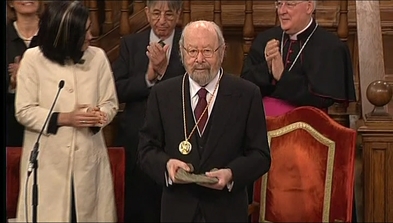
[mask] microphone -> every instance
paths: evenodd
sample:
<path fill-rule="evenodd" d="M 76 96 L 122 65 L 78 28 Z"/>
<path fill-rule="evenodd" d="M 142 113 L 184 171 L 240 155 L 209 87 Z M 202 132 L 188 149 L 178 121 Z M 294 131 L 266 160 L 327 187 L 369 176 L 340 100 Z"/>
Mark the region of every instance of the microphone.
<path fill-rule="evenodd" d="M 39 146 L 39 142 L 40 138 L 42 135 L 48 121 L 50 117 L 57 100 L 57 99 L 62 88 L 63 88 L 65 83 L 64 80 L 61 80 L 58 85 L 58 90 L 54 100 L 48 114 L 43 126 L 38 136 L 33 149 L 31 152 L 29 161 L 28 170 L 28 177 L 29 177 L 33 170 L 35 163 L 37 160 L 38 155 L 39 151 L 38 150 Z"/>

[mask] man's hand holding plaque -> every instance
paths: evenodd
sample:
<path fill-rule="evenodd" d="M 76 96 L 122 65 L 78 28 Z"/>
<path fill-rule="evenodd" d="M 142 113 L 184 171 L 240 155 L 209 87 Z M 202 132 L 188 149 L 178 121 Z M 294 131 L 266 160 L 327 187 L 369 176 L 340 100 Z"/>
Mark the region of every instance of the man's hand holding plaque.
<path fill-rule="evenodd" d="M 183 162 L 179 160 L 172 159 L 168 161 L 167 165 L 167 169 L 169 176 L 173 183 L 184 184 L 188 183 L 207 184 L 216 184 L 218 181 L 218 179 L 214 177 L 210 177 L 205 175 L 206 174 L 195 174 L 193 173 L 194 169 L 192 165 L 193 164 L 188 164 Z"/>
<path fill-rule="evenodd" d="M 205 175 L 206 174 L 196 174 L 192 173 L 194 169 L 192 165 L 193 164 L 186 164 L 190 167 L 190 171 L 188 172 L 181 168 L 179 168 L 175 175 L 175 179 L 179 181 L 191 183 L 204 184 L 214 184 L 218 182 L 218 179 L 214 177 L 210 177 Z"/>

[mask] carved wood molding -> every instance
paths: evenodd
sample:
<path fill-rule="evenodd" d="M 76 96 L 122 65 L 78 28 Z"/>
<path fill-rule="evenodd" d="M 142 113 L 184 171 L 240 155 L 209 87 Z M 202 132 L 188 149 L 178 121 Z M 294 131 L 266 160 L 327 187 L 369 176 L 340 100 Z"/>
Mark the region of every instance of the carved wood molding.
<path fill-rule="evenodd" d="M 364 222 L 393 222 L 393 215 L 391 215 L 391 204 L 393 201 L 393 193 L 391 193 L 391 186 L 393 183 L 393 179 L 390 177 L 393 172 L 391 157 L 393 157 L 393 122 L 383 122 L 367 122 L 361 123 L 358 132 L 361 135 L 363 147 L 363 177 L 364 187 L 363 191 L 364 217 Z"/>
<path fill-rule="evenodd" d="M 222 24 L 224 28 L 230 32 L 232 30 L 236 30 L 243 27 L 245 15 L 245 6 L 244 1 L 222 1 L 221 10 L 222 8 Z M 276 14 L 272 1 L 263 1 L 262 3 L 254 0 L 253 7 L 253 21 L 256 31 L 274 26 L 276 22 Z M 339 20 L 339 2 L 336 4 L 331 3 L 328 5 L 323 5 L 319 4 L 317 8 L 317 20 L 322 27 L 333 30 L 337 28 Z M 192 1 L 191 7 L 191 20 L 204 19 L 209 20 L 213 20 L 214 16 L 214 5 L 212 1 Z M 380 6 L 381 24 L 383 34 L 393 34 L 393 1 L 389 0 L 386 4 Z M 144 11 L 140 10 L 133 13 L 129 18 L 131 33 L 135 32 L 148 25 Z M 349 32 L 352 33 L 356 32 L 356 13 L 354 1 L 350 1 L 348 8 L 348 22 Z M 119 26 L 118 21 L 114 21 L 114 28 Z"/>

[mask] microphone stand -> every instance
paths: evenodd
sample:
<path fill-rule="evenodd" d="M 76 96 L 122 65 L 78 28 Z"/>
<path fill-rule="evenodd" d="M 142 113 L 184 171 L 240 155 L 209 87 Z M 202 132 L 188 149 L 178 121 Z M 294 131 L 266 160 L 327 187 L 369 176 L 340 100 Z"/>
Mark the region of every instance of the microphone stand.
<path fill-rule="evenodd" d="M 36 154 L 37 154 L 33 162 L 34 175 L 33 178 L 33 185 L 32 194 L 33 192 L 32 201 L 32 213 L 33 213 L 32 217 L 32 221 L 33 223 L 37 223 L 37 215 L 38 209 L 37 211 L 38 205 L 38 183 L 37 185 L 38 179 L 37 180 L 38 172 L 38 162 L 37 160 L 39 143 L 37 142 L 36 142 L 34 147 L 37 152 Z"/>
<path fill-rule="evenodd" d="M 27 177 L 31 175 L 32 171 L 34 171 L 33 181 L 32 196 L 32 221 L 33 223 L 37 223 L 37 219 L 38 197 L 38 163 L 37 159 L 39 151 L 39 142 L 41 135 L 42 137 L 43 132 L 52 112 L 55 105 L 61 89 L 64 87 L 64 79 L 59 82 L 58 88 L 59 86 L 56 96 L 50 109 L 48 115 L 40 132 L 37 139 L 33 149 L 31 152 L 30 157 L 30 164 L 29 162 Z"/>

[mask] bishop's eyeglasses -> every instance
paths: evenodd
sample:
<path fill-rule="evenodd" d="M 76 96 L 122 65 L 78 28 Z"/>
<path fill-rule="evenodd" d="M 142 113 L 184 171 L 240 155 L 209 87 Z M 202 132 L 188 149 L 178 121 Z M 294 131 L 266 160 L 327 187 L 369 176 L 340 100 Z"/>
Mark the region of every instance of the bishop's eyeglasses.
<path fill-rule="evenodd" d="M 285 5 L 288 9 L 292 9 L 293 8 L 297 5 L 301 3 L 305 2 L 307 1 L 276 1 L 275 4 L 276 9 L 282 8 Z"/>
<path fill-rule="evenodd" d="M 214 53 L 222 46 L 224 45 L 222 44 L 217 47 L 217 48 L 213 50 L 208 48 L 200 50 L 193 48 L 187 49 L 183 46 L 182 46 L 185 51 L 187 52 L 190 57 L 194 58 L 198 56 L 199 52 L 203 54 L 202 55 L 206 58 L 210 58 L 213 57 Z"/>

